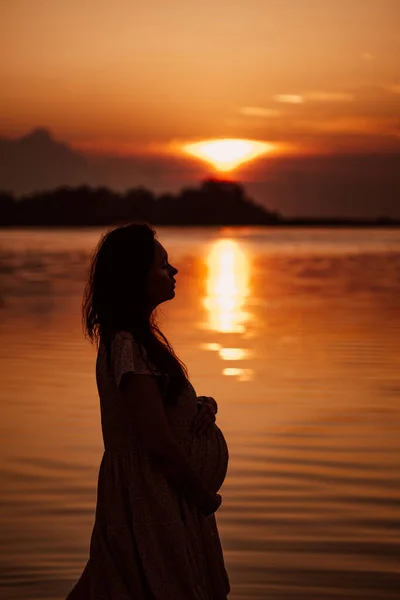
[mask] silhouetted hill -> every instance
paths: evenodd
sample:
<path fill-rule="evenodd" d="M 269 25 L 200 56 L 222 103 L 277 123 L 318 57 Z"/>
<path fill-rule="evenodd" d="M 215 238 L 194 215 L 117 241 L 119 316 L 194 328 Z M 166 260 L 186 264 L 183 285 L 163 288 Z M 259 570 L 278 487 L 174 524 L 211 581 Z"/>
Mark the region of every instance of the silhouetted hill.
<path fill-rule="evenodd" d="M 77 185 L 84 183 L 87 179 L 88 173 L 88 165 L 86 159 L 66 145 L 55 140 L 47 130 L 39 128 L 19 139 L 11 140 L 0 138 L 0 189 L 13 191 L 14 193 L 19 194 L 52 189 L 62 184 Z"/>

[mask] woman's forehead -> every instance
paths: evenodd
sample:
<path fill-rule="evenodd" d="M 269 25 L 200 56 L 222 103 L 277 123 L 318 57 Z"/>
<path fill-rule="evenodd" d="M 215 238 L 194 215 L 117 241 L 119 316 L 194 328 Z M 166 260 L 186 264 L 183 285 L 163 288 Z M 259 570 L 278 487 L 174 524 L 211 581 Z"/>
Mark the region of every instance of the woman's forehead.
<path fill-rule="evenodd" d="M 158 240 L 155 240 L 155 252 L 156 256 L 160 258 L 163 258 L 168 255 L 166 251 L 162 245 Z"/>

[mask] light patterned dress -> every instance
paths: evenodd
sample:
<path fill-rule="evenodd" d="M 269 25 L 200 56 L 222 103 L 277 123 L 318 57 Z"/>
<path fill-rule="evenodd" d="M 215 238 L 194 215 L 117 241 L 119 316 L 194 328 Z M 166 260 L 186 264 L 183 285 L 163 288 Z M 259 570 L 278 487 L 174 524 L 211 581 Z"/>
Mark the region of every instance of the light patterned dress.
<path fill-rule="evenodd" d="M 196 505 L 188 501 L 168 482 L 141 445 L 136 436 L 130 404 L 117 390 L 122 373 L 130 371 L 160 377 L 161 389 L 166 379 L 144 359 L 130 333 L 120 331 L 112 341 L 111 352 L 112 372 L 107 368 L 105 345 L 100 343 L 96 366 L 96 377 L 100 401 L 102 430 L 105 449 L 99 471 L 95 520 L 90 542 L 89 558 L 81 576 L 66 600 L 225 600 L 230 591 L 215 515 L 205 517 Z M 168 420 L 177 442 L 198 474 L 210 490 L 218 492 L 225 478 L 229 459 L 228 450 L 223 434 L 216 424 L 210 433 L 200 436 L 191 435 L 190 427 L 198 408 L 197 394 L 188 381 L 175 406 L 164 405 Z"/>

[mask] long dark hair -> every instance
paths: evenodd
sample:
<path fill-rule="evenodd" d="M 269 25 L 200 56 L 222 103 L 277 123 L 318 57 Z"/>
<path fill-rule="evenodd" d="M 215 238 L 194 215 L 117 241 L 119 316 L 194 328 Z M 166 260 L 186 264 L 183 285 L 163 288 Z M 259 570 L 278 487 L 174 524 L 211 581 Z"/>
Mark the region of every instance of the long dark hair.
<path fill-rule="evenodd" d="M 127 331 L 131 333 L 140 348 L 144 348 L 150 362 L 162 373 L 168 375 L 168 383 L 164 399 L 167 404 L 174 404 L 188 377 L 186 366 L 179 359 L 165 336 L 160 330 L 153 312 L 149 314 L 148 302 L 146 293 L 148 273 L 154 262 L 156 231 L 147 223 L 130 223 L 108 230 L 101 238 L 92 257 L 82 303 L 82 323 L 85 337 L 98 346 L 103 339 L 106 348 L 108 369 L 110 367 L 111 345 L 114 335 L 119 331 Z"/>

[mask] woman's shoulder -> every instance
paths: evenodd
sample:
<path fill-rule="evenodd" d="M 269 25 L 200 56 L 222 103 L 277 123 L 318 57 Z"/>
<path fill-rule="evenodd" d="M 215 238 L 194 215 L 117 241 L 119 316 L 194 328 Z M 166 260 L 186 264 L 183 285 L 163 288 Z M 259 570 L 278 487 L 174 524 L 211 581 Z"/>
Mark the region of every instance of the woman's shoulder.
<path fill-rule="evenodd" d="M 110 342 L 110 346 L 107 347 L 105 339 L 102 339 L 99 349 L 99 356 L 104 357 L 109 353 L 110 360 L 114 371 L 121 374 L 126 371 L 132 371 L 136 373 L 161 376 L 160 372 L 150 359 L 145 347 L 136 340 L 134 334 L 126 330 L 118 330 L 113 333 Z"/>
<path fill-rule="evenodd" d="M 136 345 L 136 342 L 132 333 L 126 330 L 119 330 L 114 332 L 113 332 L 107 336 L 101 336 L 99 343 L 99 349 L 103 350 L 107 347 L 111 348 L 111 352 L 113 352 L 119 347 L 126 344 L 126 342 L 130 342 Z"/>
<path fill-rule="evenodd" d="M 113 333 L 111 340 L 112 346 L 115 347 L 128 344 L 133 346 L 135 349 L 139 349 L 143 352 L 143 348 L 136 337 L 133 333 L 127 330 L 118 330 Z"/>
<path fill-rule="evenodd" d="M 117 358 L 121 355 L 130 355 L 144 357 L 148 356 L 145 349 L 130 331 L 124 330 L 117 330 L 112 333 L 110 337 L 101 336 L 98 350 L 99 354 L 109 353 L 112 359 Z"/>

